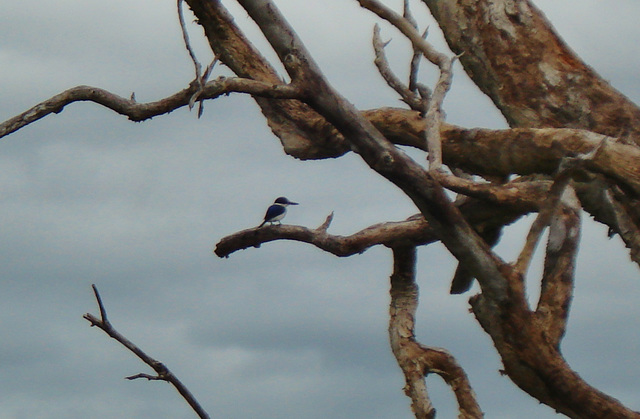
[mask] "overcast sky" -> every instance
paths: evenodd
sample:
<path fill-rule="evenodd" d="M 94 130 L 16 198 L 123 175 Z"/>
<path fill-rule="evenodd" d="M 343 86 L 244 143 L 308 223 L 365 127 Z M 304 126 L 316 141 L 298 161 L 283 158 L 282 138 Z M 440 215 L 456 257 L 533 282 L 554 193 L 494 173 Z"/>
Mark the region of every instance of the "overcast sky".
<path fill-rule="evenodd" d="M 409 399 L 402 393 L 403 377 L 392 356 L 387 339 L 388 287 L 391 259 L 388 249 L 378 248 L 342 260 L 303 244 L 278 242 L 241 252 L 221 261 L 211 253 L 216 242 L 224 236 L 259 224 L 267 206 L 281 194 L 301 204 L 291 208 L 285 222 L 316 228 L 334 210 L 333 234 L 350 234 L 373 223 L 403 219 L 417 211 L 408 199 L 352 155 L 329 161 L 301 162 L 285 155 L 250 97 L 233 96 L 206 103 L 202 119 L 185 109 L 140 124 L 93 104 L 77 103 L 0 141 L 0 418 L 191 418 L 196 415 L 167 383 L 123 380 L 126 375 L 151 371 L 126 350 L 81 318 L 84 312 L 98 313 L 90 286 L 97 284 L 114 327 L 179 375 L 214 418 L 410 418 Z M 139 102 L 156 100 L 185 87 L 193 78 L 193 66 L 184 48 L 174 1 L 142 0 L 3 1 L 0 31 L 0 120 L 4 120 L 68 88 L 85 83 L 128 97 L 134 91 Z M 607 240 L 606 229 L 585 217 L 575 296 L 563 354 L 585 380 L 640 411 L 639 273 L 618 238 Z M 524 394 L 499 373 L 501 365 L 491 343 L 468 311 L 468 296 L 447 295 L 453 267 L 452 257 L 439 245 L 419 250 L 418 280 L 422 291 L 417 334 L 423 344 L 448 348 L 467 371 L 487 418 L 553 418 L 557 414 Z M 401 104 L 373 69 L 370 39 L 375 18 L 352 1 L 282 1 L 277 2 L 325 71 L 330 82 L 361 109 Z M 636 0 L 536 1 L 572 48 L 611 83 L 637 103 L 640 99 L 640 55 L 638 50 L 640 3 Z M 502 117 L 457 66 L 452 91 L 444 104 L 449 122 L 468 127 L 506 127 Z M 406 72 L 407 44 L 395 30 L 383 24 L 383 38 L 392 40 L 387 49 L 398 73 Z M 440 418 L 456 416 L 453 397 L 436 376 L 427 381 Z M 499 248 L 504 257 L 513 258 L 529 226 L 520 222 L 507 231 Z M 422 5 L 416 1 L 414 11 L 423 28 L 430 24 L 430 40 L 444 49 L 439 30 Z M 204 63 L 211 58 L 198 26 L 190 24 L 190 37 Z M 238 24 L 255 36 L 256 32 L 246 14 L 230 3 Z M 430 84 L 435 73 L 425 65 L 424 80 Z M 532 300 L 537 296 L 535 276 L 530 280 Z M 228 74 L 222 67 L 213 75 Z M 401 0 L 387 3 L 400 8 Z"/>

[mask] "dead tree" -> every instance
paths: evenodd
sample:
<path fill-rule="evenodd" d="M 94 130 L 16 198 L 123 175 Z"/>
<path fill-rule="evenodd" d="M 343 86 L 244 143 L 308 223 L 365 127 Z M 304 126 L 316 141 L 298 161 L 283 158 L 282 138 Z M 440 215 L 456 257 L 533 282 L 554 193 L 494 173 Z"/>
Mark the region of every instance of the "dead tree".
<path fill-rule="evenodd" d="M 300 159 L 324 159 L 355 152 L 371 169 L 399 188 L 413 201 L 419 213 L 403 222 L 377 224 L 345 238 L 327 233 L 332 217 L 316 229 L 284 225 L 242 231 L 221 240 L 214 251 L 221 257 L 274 240 L 294 240 L 310 244 L 338 256 L 350 256 L 377 244 L 389 247 L 393 266 L 389 331 L 392 350 L 406 377 L 406 390 L 417 418 L 435 417 L 435 411 L 427 395 L 424 377 L 431 373 L 439 374 L 455 393 L 461 418 L 483 417 L 466 373 L 446 350 L 424 346 L 414 336 L 415 312 L 418 302 L 415 268 L 415 247 L 441 241 L 459 262 L 451 287 L 452 293 L 465 293 L 476 279 L 481 291 L 469 299 L 472 313 L 493 342 L 503 362 L 504 372 L 517 386 L 541 402 L 572 418 L 640 418 L 639 414 L 585 382 L 567 363 L 560 352 L 573 293 L 576 255 L 580 236 L 580 214 L 584 210 L 623 239 L 635 264 L 640 261 L 640 109 L 600 77 L 566 46 L 540 11 L 527 0 L 422 0 L 439 24 L 454 55 L 449 56 L 432 48 L 406 6 L 401 15 L 375 0 L 357 0 L 361 7 L 393 25 L 413 46 L 410 77 L 406 84 L 389 69 L 379 29 L 374 27 L 375 64 L 386 82 L 409 107 L 359 110 L 331 86 L 297 34 L 271 0 L 238 0 L 272 47 L 289 78 L 283 82 L 274 67 L 237 26 L 228 10 L 218 0 L 184 0 L 195 14 L 218 61 L 230 68 L 238 77 L 209 79 L 212 65 L 203 70 L 192 53 L 197 77 L 185 90 L 153 103 L 138 103 L 95 87 L 80 86 L 63 92 L 0 125 L 0 138 L 75 101 L 94 101 L 137 122 L 233 92 L 251 94 L 286 153 Z M 459 58 L 466 72 L 508 120 L 510 130 L 469 129 L 445 123 L 441 104 L 450 86 L 452 63 Z M 491 249 L 498 242 L 502 228 L 529 213 L 537 213 L 518 259 L 504 261 Z M 545 228 L 549 230 L 539 301 L 534 308 L 525 298 L 525 280 L 533 253 Z M 418 65 L 425 59 L 441 74 L 434 86 L 426 87 L 417 80 Z M 398 144 L 424 150 L 428 169 L 402 152 Z M 444 190 L 459 194 L 453 202 Z"/>

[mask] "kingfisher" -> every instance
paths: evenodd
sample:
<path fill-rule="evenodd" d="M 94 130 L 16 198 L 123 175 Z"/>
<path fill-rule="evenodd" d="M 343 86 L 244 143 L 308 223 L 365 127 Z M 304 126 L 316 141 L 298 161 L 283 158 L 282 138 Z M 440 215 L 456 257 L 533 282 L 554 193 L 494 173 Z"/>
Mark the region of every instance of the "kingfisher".
<path fill-rule="evenodd" d="M 258 227 L 259 228 L 269 222 L 272 226 L 276 221 L 279 225 L 281 220 L 286 214 L 286 207 L 290 205 L 298 205 L 298 203 L 293 202 L 289 201 L 286 197 L 278 197 L 274 202 L 267 210 L 265 215 L 264 220 Z"/>

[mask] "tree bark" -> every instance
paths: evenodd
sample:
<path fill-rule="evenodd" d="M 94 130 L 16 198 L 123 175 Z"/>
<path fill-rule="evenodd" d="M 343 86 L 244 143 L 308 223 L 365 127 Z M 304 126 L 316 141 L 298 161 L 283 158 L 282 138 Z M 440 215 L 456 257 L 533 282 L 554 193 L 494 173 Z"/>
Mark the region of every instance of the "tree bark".
<path fill-rule="evenodd" d="M 574 53 L 557 34 L 541 11 L 528 0 L 455 0 L 449 1 L 423 0 L 439 24 L 451 49 L 457 54 L 463 54 L 460 59 L 467 73 L 481 90 L 488 95 L 507 120 L 511 127 L 555 127 L 584 129 L 614 137 L 629 138 L 630 142 L 640 145 L 640 111 L 635 104 L 605 81 L 578 57 Z"/>
<path fill-rule="evenodd" d="M 405 392 L 412 401 L 412 409 L 417 419 L 433 419 L 436 415 L 436 411 L 431 402 L 427 393 L 425 378 L 429 373 L 436 373 L 448 384 L 454 393 L 459 407 L 458 419 L 478 419 L 484 416 L 477 402 L 475 394 L 464 371 L 450 353 L 444 349 L 424 346 L 417 342 L 414 335 L 415 317 L 418 305 L 418 287 L 415 281 L 416 251 L 415 247 L 395 247 L 393 251 L 394 267 L 390 280 L 391 284 L 390 295 L 391 293 L 389 332 L 392 351 L 405 376 L 406 383 Z"/>
<path fill-rule="evenodd" d="M 566 278 L 554 269 L 562 264 L 565 273 L 572 276 L 571 266 L 577 246 L 558 243 L 547 248 L 548 268 L 544 285 L 546 292 L 554 286 L 563 291 L 564 298 L 554 299 L 543 293 L 539 315 L 528 308 L 522 275 L 499 259 L 472 229 L 459 211 L 449 202 L 438 180 L 398 152 L 374 127 L 328 84 L 307 51 L 272 3 L 265 0 L 240 0 L 241 4 L 260 28 L 286 68 L 294 83 L 301 81 L 309 95 L 302 99 L 336 129 L 344 139 L 372 168 L 402 189 L 414 202 L 438 237 L 454 255 L 480 282 L 482 293 L 472 300 L 472 308 L 481 325 L 491 337 L 503 360 L 506 372 L 517 385 L 542 402 L 571 417 L 640 417 L 617 401 L 585 383 L 566 363 L 558 349 L 564 329 L 572 287 L 561 287 Z M 437 18 L 464 29 L 469 49 L 452 47 L 456 51 L 479 59 L 464 64 L 477 82 L 492 98 L 514 127 L 564 127 L 585 128 L 602 134 L 632 136 L 637 135 L 633 128 L 622 132 L 613 124 L 637 119 L 638 110 L 600 79 L 570 53 L 553 33 L 548 24 L 527 2 L 484 1 L 442 2 L 428 2 Z M 537 160 L 517 150 L 515 154 L 529 165 Z M 571 231 L 570 217 L 556 223 Z M 505 160 L 506 172 L 513 173 L 514 161 Z M 490 149 L 494 156 L 505 145 L 503 141 Z M 550 58 L 540 52 L 547 43 L 551 49 Z M 540 147 L 540 153 L 555 152 L 554 147 Z M 559 240 L 576 240 L 576 235 L 566 234 Z M 546 34 L 547 38 L 536 38 L 530 31 Z M 549 166 L 549 172 L 555 172 L 560 160 Z M 611 119 L 612 108 L 622 111 L 615 113 L 618 119 Z M 552 249 L 565 249 L 561 255 L 554 255 Z M 591 151 L 595 155 L 597 145 L 592 141 Z M 590 106 L 597 115 L 586 115 Z M 491 40 L 503 49 L 492 48 Z M 479 64 L 486 64 L 488 68 L 479 70 Z M 456 14 L 466 14 L 466 21 Z M 527 38 L 539 42 L 533 44 Z"/>
<path fill-rule="evenodd" d="M 587 66 L 563 43 L 539 10 L 526 0 L 423 0 L 439 23 L 452 50 L 457 53 L 470 77 L 493 101 L 510 123 L 511 130 L 469 130 L 444 124 L 440 119 L 437 100 L 428 119 L 420 112 L 387 108 L 360 112 L 329 84 L 298 36 L 270 0 L 238 0 L 269 41 L 292 81 L 283 82 L 272 66 L 241 32 L 219 0 L 185 0 L 195 13 L 216 56 L 241 78 L 216 80 L 200 87 L 194 84 L 164 100 L 143 105 L 85 85 L 68 90 L 0 125 L 0 137 L 77 101 L 92 100 L 138 121 L 189 104 L 198 88 L 205 99 L 234 91 L 252 94 L 287 153 L 302 159 L 336 157 L 353 150 L 376 172 L 390 181 L 412 199 L 421 214 L 403 222 L 378 224 L 349 237 L 339 238 L 326 234 L 330 218 L 317 230 L 291 226 L 247 230 L 221 240 L 215 251 L 221 256 L 275 239 L 303 240 L 341 257 L 359 253 L 378 243 L 394 249 L 390 335 L 392 349 L 405 373 L 417 417 L 432 417 L 435 413 L 422 388 L 425 373 L 447 371 L 443 378 L 465 376 L 444 352 L 423 347 L 414 340 L 413 327 L 417 296 L 415 280 L 415 247 L 440 240 L 460 262 L 454 290 L 465 291 L 475 276 L 482 292 L 470 300 L 472 310 L 483 329 L 490 335 L 513 382 L 537 399 L 569 417 L 640 418 L 640 414 L 587 384 L 565 361 L 560 350 L 570 308 L 580 228 L 579 211 L 584 208 L 621 236 L 640 265 L 640 110 Z M 504 225 L 533 210 L 540 213 L 516 264 L 504 262 L 491 248 Z M 539 302 L 533 311 L 527 302 L 524 278 L 530 257 L 544 227 L 550 230 Z M 409 145 L 431 152 L 442 150 L 443 162 L 454 171 L 462 170 L 497 181 L 481 182 L 424 167 L 401 151 L 396 144 Z M 408 23 L 374 0 L 359 1 L 396 25 L 415 45 L 423 42 Z M 479 406 L 463 397 L 459 406 L 472 417 L 481 417 Z M 464 391 L 457 396 L 473 395 L 465 378 L 450 385 Z M 562 168 L 571 159 L 581 161 L 569 178 Z M 454 204 L 443 188 L 465 196 Z M 439 167 L 440 159 L 429 156 L 430 161 Z M 514 173 L 525 177 L 507 182 Z M 443 76 L 450 67 L 439 65 Z M 448 86 L 441 84 L 441 100 Z"/>

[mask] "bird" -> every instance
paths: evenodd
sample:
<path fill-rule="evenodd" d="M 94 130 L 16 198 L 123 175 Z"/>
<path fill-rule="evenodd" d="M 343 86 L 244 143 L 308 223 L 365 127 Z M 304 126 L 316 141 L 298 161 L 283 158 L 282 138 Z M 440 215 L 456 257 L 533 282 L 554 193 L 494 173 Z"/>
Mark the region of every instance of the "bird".
<path fill-rule="evenodd" d="M 280 225 L 280 221 L 286 214 L 286 207 L 290 205 L 298 205 L 298 203 L 290 201 L 285 197 L 278 197 L 274 202 L 267 210 L 263 222 L 257 227 L 259 228 L 263 226 L 267 223 L 269 223 L 272 225 L 276 222 Z"/>

